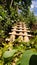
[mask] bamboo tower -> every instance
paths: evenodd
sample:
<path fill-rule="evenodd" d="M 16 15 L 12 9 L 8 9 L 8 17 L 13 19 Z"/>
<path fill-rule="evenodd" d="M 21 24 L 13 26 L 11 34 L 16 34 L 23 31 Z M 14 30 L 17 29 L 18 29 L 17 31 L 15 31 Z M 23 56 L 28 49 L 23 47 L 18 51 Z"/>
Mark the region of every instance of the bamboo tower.
<path fill-rule="evenodd" d="M 6 41 L 10 41 L 14 42 L 17 38 L 20 43 L 21 41 L 24 42 L 29 42 L 29 37 L 33 36 L 31 35 L 26 32 L 30 32 L 31 31 L 27 29 L 29 28 L 27 28 L 25 23 L 23 22 L 18 22 L 20 23 L 15 23 L 17 24 L 13 26 L 11 30 L 12 32 L 9 33 L 10 37 L 9 40 L 7 37 Z"/>

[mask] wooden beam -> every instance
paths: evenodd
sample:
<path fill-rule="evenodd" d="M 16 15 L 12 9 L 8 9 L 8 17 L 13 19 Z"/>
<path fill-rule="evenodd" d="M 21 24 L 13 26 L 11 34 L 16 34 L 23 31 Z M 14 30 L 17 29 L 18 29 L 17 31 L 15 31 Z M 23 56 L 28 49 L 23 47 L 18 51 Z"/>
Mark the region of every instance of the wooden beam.
<path fill-rule="evenodd" d="M 12 33 L 8 33 L 11 35 L 23 36 L 34 37 L 32 35 L 24 34 Z"/>
<path fill-rule="evenodd" d="M 26 30 L 20 30 L 12 29 L 12 31 L 21 32 L 30 32 L 32 31 Z"/>

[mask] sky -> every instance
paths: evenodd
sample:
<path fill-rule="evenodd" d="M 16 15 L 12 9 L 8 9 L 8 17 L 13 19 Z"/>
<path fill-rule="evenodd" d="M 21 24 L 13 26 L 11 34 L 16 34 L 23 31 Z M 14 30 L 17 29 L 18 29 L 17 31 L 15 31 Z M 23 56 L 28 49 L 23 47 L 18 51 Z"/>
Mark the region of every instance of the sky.
<path fill-rule="evenodd" d="M 32 0 L 32 2 L 30 10 L 33 11 L 35 16 L 37 16 L 37 0 Z"/>

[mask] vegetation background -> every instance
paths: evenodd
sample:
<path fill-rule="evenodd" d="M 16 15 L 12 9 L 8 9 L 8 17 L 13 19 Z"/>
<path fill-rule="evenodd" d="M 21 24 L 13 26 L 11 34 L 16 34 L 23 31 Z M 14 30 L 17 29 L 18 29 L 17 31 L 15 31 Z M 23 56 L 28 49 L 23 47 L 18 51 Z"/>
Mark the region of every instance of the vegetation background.
<path fill-rule="evenodd" d="M 20 60 L 21 56 L 26 50 L 31 50 L 34 51 L 36 53 L 37 52 L 37 17 L 34 16 L 34 13 L 30 11 L 30 6 L 32 2 L 31 2 L 31 0 L 0 0 L 0 65 L 13 65 L 13 64 L 15 62 L 16 65 L 18 64 L 18 65 L 23 65 L 23 64 L 20 63 L 20 62 L 19 62 L 16 64 L 16 61 L 15 60 L 17 60 L 17 61 Z M 11 27 L 14 25 L 14 23 L 17 23 L 19 21 L 25 22 L 32 32 L 31 34 L 35 37 L 33 39 L 30 39 L 30 42 L 27 43 L 21 42 L 20 43 L 18 41 L 16 41 L 14 43 L 6 43 L 5 40 L 10 35 L 8 34 L 11 31 Z M 17 43 L 17 44 L 20 44 L 17 46 L 17 45 L 15 45 Z M 27 65 L 24 63 L 24 65 Z M 30 53 L 29 51 L 28 52 Z M 8 50 L 10 50 L 8 51 Z M 31 52 L 33 54 L 33 53 Z M 29 57 L 31 57 L 29 56 Z M 24 58 L 23 59 L 24 60 Z M 14 46 L 13 45 L 14 45 Z M 26 53 L 27 54 L 27 53 Z M 28 60 L 27 60 L 28 61 Z M 23 62 L 23 61 L 22 61 Z M 19 63 L 20 63 L 20 64 Z M 28 63 L 27 64 L 28 64 Z"/>

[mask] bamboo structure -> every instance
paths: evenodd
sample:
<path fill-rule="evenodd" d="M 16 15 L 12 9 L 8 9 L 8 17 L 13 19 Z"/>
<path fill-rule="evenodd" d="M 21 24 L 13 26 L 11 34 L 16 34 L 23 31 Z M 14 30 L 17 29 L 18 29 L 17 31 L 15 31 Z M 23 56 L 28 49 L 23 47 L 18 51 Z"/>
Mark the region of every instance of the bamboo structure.
<path fill-rule="evenodd" d="M 13 31 L 9 33 L 10 37 L 11 38 L 5 40 L 8 41 L 6 40 L 14 42 L 16 39 L 18 39 L 19 42 L 22 42 L 20 41 L 25 42 L 29 42 L 29 37 L 33 36 L 29 34 L 26 32 L 30 32 L 31 31 L 27 28 L 25 23 L 23 22 L 18 22 L 20 23 L 16 23 L 16 25 L 12 27 L 11 31 Z M 17 36 L 18 38 L 16 38 Z"/>

